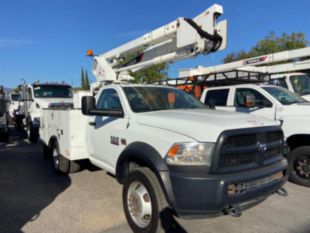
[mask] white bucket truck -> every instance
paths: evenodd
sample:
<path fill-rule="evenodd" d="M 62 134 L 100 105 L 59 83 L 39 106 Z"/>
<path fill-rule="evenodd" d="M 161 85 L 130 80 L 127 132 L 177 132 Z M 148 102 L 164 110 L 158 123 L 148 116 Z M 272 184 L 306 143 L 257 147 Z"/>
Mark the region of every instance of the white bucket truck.
<path fill-rule="evenodd" d="M 71 86 L 67 84 L 63 83 L 35 83 L 31 85 L 24 85 L 20 87 L 23 93 L 24 100 L 23 109 L 21 110 L 24 114 L 23 124 L 26 128 L 28 137 L 31 142 L 36 143 L 38 139 L 39 135 L 39 131 L 42 113 L 42 108 L 53 108 L 57 107 L 66 108 L 73 108 L 73 100 Z"/>
<path fill-rule="evenodd" d="M 216 22 L 217 17 L 224 11 L 220 5 L 214 5 L 193 19 L 180 18 L 135 40 L 106 53 L 94 57 L 93 72 L 99 83 L 103 85 L 99 90 L 96 97 L 86 96 L 82 98 L 82 111 L 77 109 L 55 110 L 44 108 L 40 131 L 40 136 L 45 148 L 45 156 L 52 157 L 55 170 L 62 173 L 77 171 L 79 166 L 78 159 L 89 159 L 92 163 L 114 175 L 123 186 L 123 206 L 128 223 L 134 232 L 160 232 L 167 221 L 167 214 L 172 212 L 181 217 L 197 217 L 221 214 L 229 214 L 233 216 L 240 216 L 241 211 L 258 203 L 279 190 L 287 179 L 287 163 L 283 156 L 283 135 L 279 125 L 274 121 L 245 114 L 231 113 L 207 110 L 203 104 L 189 94 L 174 88 L 152 85 L 127 84 L 123 81 L 131 79 L 127 72 L 144 68 L 154 64 L 192 57 L 202 53 L 214 52 L 225 47 L 226 21 Z M 119 65 L 123 58 L 138 51 L 138 57 L 126 65 Z"/>

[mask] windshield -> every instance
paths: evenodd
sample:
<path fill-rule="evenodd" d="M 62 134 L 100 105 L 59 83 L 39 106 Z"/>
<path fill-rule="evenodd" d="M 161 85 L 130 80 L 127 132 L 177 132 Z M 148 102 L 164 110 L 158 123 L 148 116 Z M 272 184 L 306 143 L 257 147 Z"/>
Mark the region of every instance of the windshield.
<path fill-rule="evenodd" d="M 303 103 L 307 101 L 298 95 L 283 88 L 279 87 L 263 87 L 264 91 L 265 90 L 274 97 L 281 103 L 284 105 L 288 105 L 296 103 Z"/>
<path fill-rule="evenodd" d="M 171 88 L 159 87 L 142 87 L 122 87 L 126 95 L 132 110 L 135 112 L 146 112 L 162 110 L 183 109 L 206 109 L 205 105 L 198 100 L 194 97 L 187 93 L 181 90 Z"/>
<path fill-rule="evenodd" d="M 19 94 L 11 94 L 11 101 L 21 101 L 22 99 L 21 95 Z"/>
<path fill-rule="evenodd" d="M 37 98 L 71 98 L 72 96 L 71 87 L 69 86 L 51 85 L 36 85 L 33 87 L 34 91 L 34 96 Z"/>
<path fill-rule="evenodd" d="M 291 76 L 290 79 L 291 83 L 293 87 L 294 91 L 300 95 L 305 95 L 310 94 L 310 75 L 294 75 L 296 76 Z"/>

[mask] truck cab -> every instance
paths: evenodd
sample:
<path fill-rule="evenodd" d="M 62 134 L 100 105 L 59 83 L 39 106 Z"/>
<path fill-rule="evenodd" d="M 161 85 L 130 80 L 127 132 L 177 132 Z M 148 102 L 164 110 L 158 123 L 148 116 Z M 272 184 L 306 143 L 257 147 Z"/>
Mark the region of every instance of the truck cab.
<path fill-rule="evenodd" d="M 8 101 L 6 97 L 6 94 L 3 87 L 1 85 L 0 87 L 0 140 L 2 140 L 6 142 L 9 140 L 9 130 L 8 113 Z"/>
<path fill-rule="evenodd" d="M 46 108 L 57 107 L 72 107 L 73 101 L 71 86 L 67 84 L 47 83 L 34 83 L 36 84 L 29 85 L 23 88 L 24 94 L 24 110 L 25 118 L 23 119 L 23 123 L 26 128 L 28 137 L 31 142 L 37 142 L 39 134 L 40 120 L 42 112 L 42 109 Z"/>
<path fill-rule="evenodd" d="M 284 88 L 268 85 L 241 84 L 243 85 L 224 86 L 218 87 L 212 87 L 205 89 L 201 97 L 201 102 L 202 102 L 209 106 L 213 105 L 216 109 L 230 111 L 247 113 L 263 117 L 281 122 L 282 127 L 284 134 L 286 143 L 289 149 L 287 156 L 289 163 L 290 179 L 294 182 L 306 186 L 310 186 L 310 128 L 308 123 L 310 119 L 310 103 L 298 95 Z"/>
<path fill-rule="evenodd" d="M 24 109 L 24 102 L 23 97 L 21 93 L 13 92 L 9 94 L 9 113 L 11 121 L 14 122 L 15 128 L 19 130 L 22 129 L 23 126 L 22 121 L 25 116 L 23 111 Z"/>
<path fill-rule="evenodd" d="M 293 73 L 279 74 L 271 75 L 271 77 L 270 84 L 277 85 L 287 89 L 290 91 L 295 93 L 301 96 L 305 99 L 309 101 L 310 101 L 310 74 L 306 73 L 302 73 L 298 72 L 300 73 Z"/>

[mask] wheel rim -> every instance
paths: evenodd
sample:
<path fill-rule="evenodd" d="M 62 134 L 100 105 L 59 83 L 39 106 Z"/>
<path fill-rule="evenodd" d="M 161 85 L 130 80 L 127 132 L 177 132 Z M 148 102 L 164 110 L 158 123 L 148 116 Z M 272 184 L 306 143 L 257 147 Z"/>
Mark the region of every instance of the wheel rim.
<path fill-rule="evenodd" d="M 53 162 L 55 170 L 58 170 L 59 164 L 60 163 L 59 159 L 59 155 L 57 150 L 56 147 L 53 151 Z"/>
<path fill-rule="evenodd" d="M 295 170 L 297 174 L 301 177 L 305 179 L 310 179 L 310 155 L 304 155 L 297 157 L 294 164 L 295 164 Z"/>
<path fill-rule="evenodd" d="M 152 216 L 152 206 L 150 196 L 146 188 L 141 182 L 136 181 L 132 183 L 131 183 L 128 189 L 127 198 L 127 203 L 129 212 L 132 219 L 135 223 L 135 224 L 141 228 L 145 228 L 146 227 L 150 224 Z"/>

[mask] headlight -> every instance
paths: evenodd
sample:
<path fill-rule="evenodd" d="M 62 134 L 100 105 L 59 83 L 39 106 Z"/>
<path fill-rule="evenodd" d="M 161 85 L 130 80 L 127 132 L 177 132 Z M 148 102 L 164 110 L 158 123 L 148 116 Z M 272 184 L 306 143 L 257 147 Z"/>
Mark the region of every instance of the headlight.
<path fill-rule="evenodd" d="M 181 165 L 194 166 L 210 166 L 211 160 L 215 145 L 214 143 L 177 143 L 172 146 L 168 152 L 166 156 L 166 162 L 170 165 L 176 165 L 183 166 Z"/>

